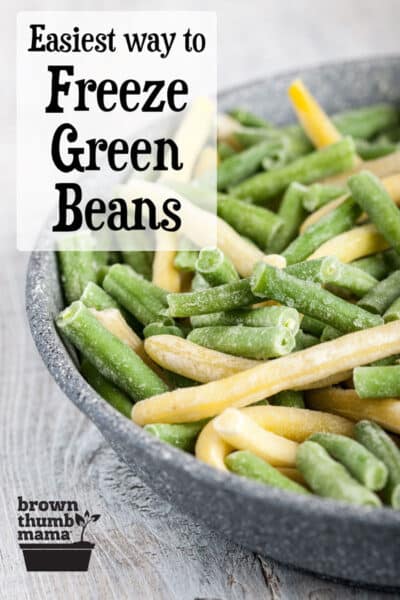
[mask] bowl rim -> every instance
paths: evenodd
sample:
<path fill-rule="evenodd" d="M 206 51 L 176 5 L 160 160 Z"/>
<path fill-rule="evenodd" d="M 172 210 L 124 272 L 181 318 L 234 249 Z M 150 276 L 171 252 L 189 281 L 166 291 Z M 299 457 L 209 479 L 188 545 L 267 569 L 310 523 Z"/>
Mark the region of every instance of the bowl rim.
<path fill-rule="evenodd" d="M 384 528 L 400 525 L 400 512 L 387 507 L 373 508 L 353 505 L 343 502 L 313 495 L 306 496 L 267 486 L 225 471 L 220 471 L 200 461 L 194 456 L 168 445 L 154 437 L 132 421 L 120 414 L 89 385 L 80 373 L 56 329 L 50 310 L 50 298 L 46 296 L 46 275 L 51 267 L 49 256 L 54 252 L 34 250 L 30 256 L 27 269 L 25 290 L 26 310 L 32 336 L 38 351 L 47 368 L 60 388 L 95 424 L 103 434 L 100 424 L 105 424 L 109 430 L 113 428 L 126 439 L 130 436 L 132 445 L 141 447 L 151 459 L 162 461 L 167 469 L 170 467 L 181 472 L 183 477 L 190 477 L 200 485 L 205 481 L 213 487 L 221 489 L 235 497 L 240 497 L 248 502 L 262 501 L 266 504 L 279 502 L 282 511 L 295 511 L 300 516 L 308 516 L 312 512 L 338 525 L 343 525 L 350 519 L 361 527 L 375 525 Z M 390 54 L 377 57 L 332 61 L 306 67 L 279 72 L 224 89 L 218 96 L 223 102 L 231 93 L 286 77 L 298 75 L 299 71 L 305 76 L 315 71 L 348 65 L 355 66 L 399 62 L 400 54 Z M 52 341 L 50 353 L 48 340 Z"/>

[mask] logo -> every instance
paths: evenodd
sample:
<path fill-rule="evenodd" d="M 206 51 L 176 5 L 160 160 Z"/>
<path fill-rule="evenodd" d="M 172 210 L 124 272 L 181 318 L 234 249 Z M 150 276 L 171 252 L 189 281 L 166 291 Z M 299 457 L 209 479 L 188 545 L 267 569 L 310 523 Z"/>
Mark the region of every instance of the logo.
<path fill-rule="evenodd" d="M 18 496 L 18 541 L 24 557 L 27 571 L 87 571 L 88 569 L 92 550 L 96 545 L 84 539 L 85 532 L 89 524 L 98 521 L 100 514 L 91 514 L 86 510 L 82 516 L 79 511 L 78 502 L 69 500 L 26 500 Z M 75 542 L 71 530 L 76 526 L 81 528 L 79 540 Z"/>

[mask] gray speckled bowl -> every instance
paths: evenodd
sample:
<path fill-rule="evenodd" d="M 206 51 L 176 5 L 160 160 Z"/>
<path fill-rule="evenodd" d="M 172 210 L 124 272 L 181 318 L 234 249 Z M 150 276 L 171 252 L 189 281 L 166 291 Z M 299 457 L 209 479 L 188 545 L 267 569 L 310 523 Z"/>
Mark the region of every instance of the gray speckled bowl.
<path fill-rule="evenodd" d="M 174 504 L 252 550 L 296 567 L 323 575 L 376 586 L 400 587 L 400 514 L 387 509 L 372 509 L 354 507 L 337 502 L 283 492 L 215 470 L 186 454 L 158 441 L 119 414 L 91 389 L 81 376 L 54 327 L 54 318 L 62 306 L 55 255 L 51 253 L 34 252 L 31 257 L 27 278 L 27 311 L 34 340 L 45 363 L 62 390 L 94 422 L 113 448 L 129 464 L 139 468 L 143 480 Z M 246 106 L 278 123 L 291 122 L 292 116 L 286 94 L 287 86 L 294 75 L 301 75 L 329 112 L 381 101 L 397 102 L 400 98 L 400 56 L 333 64 L 265 79 L 233 89 L 223 94 L 220 99 L 222 107 Z"/>

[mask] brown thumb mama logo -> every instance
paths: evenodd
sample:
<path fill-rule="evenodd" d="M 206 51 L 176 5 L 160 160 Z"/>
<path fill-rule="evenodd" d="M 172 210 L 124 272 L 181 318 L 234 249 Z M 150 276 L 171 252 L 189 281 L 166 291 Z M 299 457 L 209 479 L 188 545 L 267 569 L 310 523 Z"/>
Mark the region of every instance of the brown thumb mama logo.
<path fill-rule="evenodd" d="M 85 532 L 89 524 L 98 521 L 100 514 L 91 514 L 86 510 L 83 515 L 79 511 L 78 502 L 69 500 L 26 500 L 19 496 L 17 509 L 18 513 L 18 541 L 23 553 L 26 567 L 28 571 L 88 571 L 90 557 L 95 544 L 84 539 Z M 81 528 L 79 541 L 73 541 L 71 530 L 77 526 Z"/>

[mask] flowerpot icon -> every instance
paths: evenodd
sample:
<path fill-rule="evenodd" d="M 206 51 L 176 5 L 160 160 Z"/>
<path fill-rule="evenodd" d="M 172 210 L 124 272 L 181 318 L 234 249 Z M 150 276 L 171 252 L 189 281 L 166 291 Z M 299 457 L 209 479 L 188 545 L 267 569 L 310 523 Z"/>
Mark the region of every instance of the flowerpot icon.
<path fill-rule="evenodd" d="M 79 542 L 67 544 L 29 544 L 20 544 L 23 554 L 27 571 L 87 571 L 88 569 L 92 550 L 96 544 L 88 542 Z"/>

